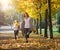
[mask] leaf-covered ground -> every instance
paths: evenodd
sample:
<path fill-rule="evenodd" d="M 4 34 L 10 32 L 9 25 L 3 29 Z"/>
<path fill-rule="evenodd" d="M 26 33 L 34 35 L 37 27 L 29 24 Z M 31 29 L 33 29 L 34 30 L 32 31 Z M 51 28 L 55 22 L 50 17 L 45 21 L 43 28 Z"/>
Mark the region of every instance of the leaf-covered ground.
<path fill-rule="evenodd" d="M 31 37 L 28 39 L 28 43 L 24 42 L 26 41 L 24 37 L 20 36 L 19 36 L 18 40 L 14 40 L 14 35 L 12 34 L 2 34 L 4 35 L 0 34 L 0 50 L 60 50 L 60 38 L 56 38 L 50 39 L 45 38 L 42 36 L 34 34 L 33 36 L 33 34 L 29 36 Z"/>

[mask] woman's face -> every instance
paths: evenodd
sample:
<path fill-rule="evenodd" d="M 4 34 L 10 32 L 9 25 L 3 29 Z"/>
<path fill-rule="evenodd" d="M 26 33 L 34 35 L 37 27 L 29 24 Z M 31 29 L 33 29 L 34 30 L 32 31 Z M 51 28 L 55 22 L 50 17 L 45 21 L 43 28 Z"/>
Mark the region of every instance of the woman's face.
<path fill-rule="evenodd" d="M 24 14 L 25 18 L 28 18 L 29 17 L 28 14 Z"/>
<path fill-rule="evenodd" d="M 27 14 L 25 14 L 25 17 L 27 17 Z"/>

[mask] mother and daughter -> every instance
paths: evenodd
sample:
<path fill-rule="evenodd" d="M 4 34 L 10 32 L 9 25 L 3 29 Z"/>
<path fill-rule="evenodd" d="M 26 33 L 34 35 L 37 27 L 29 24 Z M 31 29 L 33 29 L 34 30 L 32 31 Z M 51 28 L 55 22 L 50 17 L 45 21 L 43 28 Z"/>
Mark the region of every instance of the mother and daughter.
<path fill-rule="evenodd" d="M 25 13 L 23 16 L 23 20 L 21 26 L 22 35 L 26 38 L 26 42 L 28 42 L 28 40 L 29 36 L 32 31 L 33 27 L 32 25 L 32 21 L 28 14 L 29 13 Z M 19 28 L 19 24 L 17 20 L 15 20 L 14 25 L 14 31 L 15 39 L 19 38 L 18 37 Z"/>

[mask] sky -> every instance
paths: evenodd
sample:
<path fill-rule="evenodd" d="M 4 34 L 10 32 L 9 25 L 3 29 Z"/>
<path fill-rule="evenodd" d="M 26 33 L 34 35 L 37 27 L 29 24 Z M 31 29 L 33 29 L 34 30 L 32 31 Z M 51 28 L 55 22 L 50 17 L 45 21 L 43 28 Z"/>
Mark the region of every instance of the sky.
<path fill-rule="evenodd" d="M 1 10 L 13 9 L 12 8 L 12 6 L 10 1 L 8 0 L 0 0 L 1 4 Z"/>

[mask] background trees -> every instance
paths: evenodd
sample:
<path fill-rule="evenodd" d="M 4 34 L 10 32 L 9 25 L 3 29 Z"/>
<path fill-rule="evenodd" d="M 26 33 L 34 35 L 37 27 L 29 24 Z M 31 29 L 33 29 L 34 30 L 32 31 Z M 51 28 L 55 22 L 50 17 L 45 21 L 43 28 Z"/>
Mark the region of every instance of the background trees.
<path fill-rule="evenodd" d="M 59 5 L 60 5 L 60 3 L 59 0 L 17 0 L 17 1 L 16 0 L 13 0 L 12 4 L 13 3 L 14 6 L 17 11 L 20 13 L 22 12 L 27 12 L 31 17 L 35 19 L 38 19 L 40 22 L 41 23 L 41 15 L 43 20 L 44 20 L 45 17 L 45 13 L 47 15 L 46 12 L 47 9 L 48 9 L 48 15 L 47 18 L 49 19 L 49 21 L 47 21 L 49 23 L 50 22 L 49 27 L 50 27 L 51 34 L 52 34 L 52 19 L 51 19 L 51 16 L 52 18 L 56 18 L 55 14 L 56 15 L 56 13 L 59 11 L 60 7 Z M 48 2 L 45 1 L 48 1 Z M 50 35 L 53 36 L 53 35 Z M 50 2 L 49 1 L 50 1 Z M 49 3 L 48 2 L 49 2 Z M 47 4 L 48 3 L 48 4 Z M 50 26 L 51 26 L 51 27 Z"/>
<path fill-rule="evenodd" d="M 49 16 L 55 19 L 57 17 L 55 16 L 56 14 L 59 10 L 60 9 L 60 6 L 59 6 L 60 5 L 60 1 L 59 0 L 50 0 L 50 7 L 52 8 L 48 9 L 49 7 L 48 5 L 47 2 L 46 2 L 47 0 L 10 0 L 11 1 L 11 4 L 13 7 L 12 7 L 13 9 L 11 9 L 4 11 L 5 16 L 4 17 L 5 19 L 7 19 L 7 20 L 11 20 L 11 21 L 9 21 L 9 23 L 12 21 L 16 18 L 17 19 L 19 18 L 20 20 L 19 15 L 21 12 L 22 14 L 26 12 L 29 14 L 30 17 L 32 17 L 34 19 L 34 21 L 36 21 L 36 23 L 35 23 L 37 25 L 37 30 L 38 30 L 38 25 L 41 26 L 40 24 L 42 24 L 42 21 L 45 21 L 46 19 L 45 19 L 46 18 L 46 15 L 49 20 L 49 21 L 47 21 L 49 23 L 49 22 L 52 22 L 52 19 L 49 18 Z M 46 10 L 48 11 L 48 14 L 49 16 L 47 16 L 47 14 L 46 14 Z M 41 34 L 41 29 L 40 29 L 40 34 Z M 52 24 L 50 23 L 49 25 Z M 15 9 L 13 10 L 13 9 Z M 49 12 L 50 11 L 50 13 Z M 6 17 L 8 17 L 6 18 Z M 1 5 L 1 4 L 0 4 Z M 47 9 L 48 9 L 48 10 Z M 51 14 L 50 13 L 51 13 Z M 49 15 L 50 14 L 50 15 Z M 7 21 L 6 22 L 7 22 Z M 36 23 L 37 23 L 37 24 Z M 40 28 L 41 28 L 41 27 Z M 37 33 L 38 33 L 38 32 Z"/>

